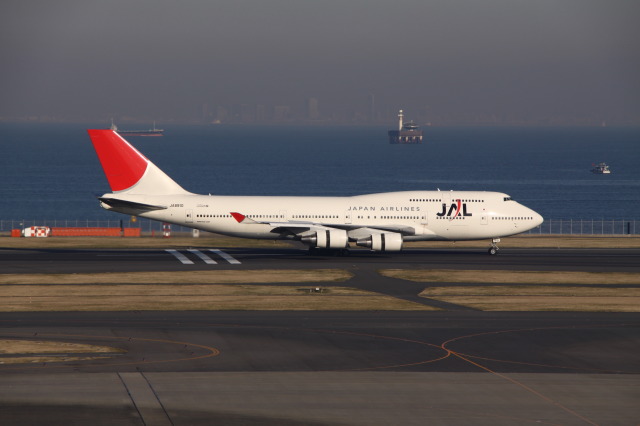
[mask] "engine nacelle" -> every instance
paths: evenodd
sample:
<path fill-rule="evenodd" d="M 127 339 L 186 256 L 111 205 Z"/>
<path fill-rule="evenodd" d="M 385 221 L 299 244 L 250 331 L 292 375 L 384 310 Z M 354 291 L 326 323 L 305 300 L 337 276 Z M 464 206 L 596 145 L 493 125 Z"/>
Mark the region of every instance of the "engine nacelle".
<path fill-rule="evenodd" d="M 342 249 L 346 247 L 348 243 L 348 238 L 346 230 L 319 230 L 314 234 L 301 237 L 302 242 L 311 246 L 320 248 L 337 249 Z"/>
<path fill-rule="evenodd" d="M 380 234 L 373 234 L 368 238 L 359 240 L 355 243 L 359 246 L 370 248 L 375 251 L 381 251 L 394 252 L 402 250 L 403 240 L 401 234 L 397 233 L 382 233 Z"/>

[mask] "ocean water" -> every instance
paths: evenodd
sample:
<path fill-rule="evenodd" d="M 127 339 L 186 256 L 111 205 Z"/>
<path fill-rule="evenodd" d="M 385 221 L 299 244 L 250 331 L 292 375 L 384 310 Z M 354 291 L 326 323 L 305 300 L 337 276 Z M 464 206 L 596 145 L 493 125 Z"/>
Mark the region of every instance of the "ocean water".
<path fill-rule="evenodd" d="M 640 219 L 640 128 L 605 128 L 435 127 L 425 128 L 425 143 L 420 145 L 389 145 L 385 127 L 233 126 L 167 126 L 165 136 L 158 138 L 130 137 L 129 141 L 186 189 L 195 193 L 230 195 L 318 195 L 341 196 L 401 190 L 475 190 L 504 192 L 543 215 L 547 219 Z M 110 191 L 85 129 L 105 125 L 0 124 L 0 220 L 112 219 L 121 217 L 98 208 L 97 196 Z M 593 163 L 602 161 L 610 164 L 612 175 L 595 175 L 589 172 Z"/>

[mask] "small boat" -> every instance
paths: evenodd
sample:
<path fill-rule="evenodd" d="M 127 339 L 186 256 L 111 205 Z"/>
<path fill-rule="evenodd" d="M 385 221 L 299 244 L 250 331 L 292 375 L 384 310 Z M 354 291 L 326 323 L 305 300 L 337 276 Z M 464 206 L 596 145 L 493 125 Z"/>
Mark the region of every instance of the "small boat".
<path fill-rule="evenodd" d="M 119 130 L 112 119 L 111 126 L 111 130 L 115 131 L 123 136 L 163 136 L 164 129 L 157 129 L 155 126 L 155 120 L 153 123 L 153 128 L 146 130 Z"/>
<path fill-rule="evenodd" d="M 592 173 L 597 174 L 610 174 L 611 172 L 608 165 L 605 163 L 601 163 L 597 164 L 593 164 L 594 168 L 590 170 Z"/>

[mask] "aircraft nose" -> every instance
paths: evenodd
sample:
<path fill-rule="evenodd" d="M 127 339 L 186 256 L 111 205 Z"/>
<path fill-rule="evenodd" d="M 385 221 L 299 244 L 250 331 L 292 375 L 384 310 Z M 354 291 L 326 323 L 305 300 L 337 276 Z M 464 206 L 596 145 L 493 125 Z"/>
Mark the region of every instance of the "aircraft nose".
<path fill-rule="evenodd" d="M 532 211 L 532 216 L 536 227 L 541 225 L 544 221 L 544 219 L 541 215 L 534 211 Z"/>
<path fill-rule="evenodd" d="M 540 214 L 528 207 L 524 206 L 523 206 L 525 211 L 524 213 L 527 217 L 531 218 L 531 220 L 527 222 L 530 226 L 528 229 L 532 229 L 537 227 L 541 225 L 544 221 L 544 219 Z"/>

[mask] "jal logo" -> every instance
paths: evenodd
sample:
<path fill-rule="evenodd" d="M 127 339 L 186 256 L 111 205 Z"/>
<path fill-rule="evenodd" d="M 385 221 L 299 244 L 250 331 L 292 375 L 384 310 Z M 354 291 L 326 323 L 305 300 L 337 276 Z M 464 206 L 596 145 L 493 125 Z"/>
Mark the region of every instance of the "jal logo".
<path fill-rule="evenodd" d="M 442 204 L 442 211 L 435 214 L 440 217 L 445 216 L 452 220 L 459 216 L 468 217 L 472 216 L 472 213 L 467 212 L 467 203 L 462 203 L 460 199 L 458 199 L 453 203 L 451 203 L 447 210 L 447 204 L 445 203 Z"/>

